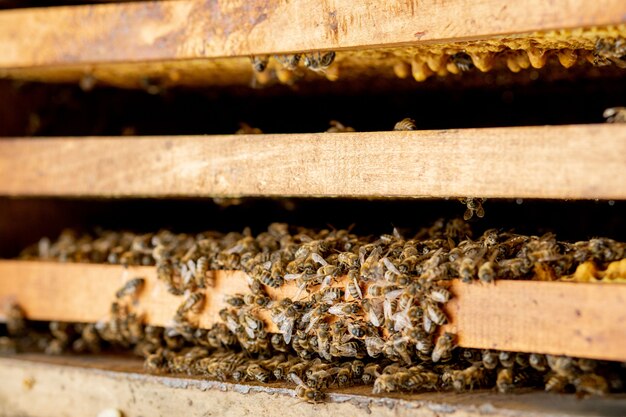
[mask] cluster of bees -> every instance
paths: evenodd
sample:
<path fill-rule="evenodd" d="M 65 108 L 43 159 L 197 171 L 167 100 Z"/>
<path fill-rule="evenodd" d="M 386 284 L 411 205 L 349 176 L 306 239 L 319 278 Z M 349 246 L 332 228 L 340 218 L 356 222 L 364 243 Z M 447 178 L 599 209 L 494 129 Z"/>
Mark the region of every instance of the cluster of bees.
<path fill-rule="evenodd" d="M 302 76 L 299 70 L 300 63 L 305 68 L 316 73 L 322 74 L 329 80 L 334 81 L 338 79 L 339 75 L 337 66 L 332 66 L 335 59 L 336 53 L 332 51 L 319 51 L 310 53 L 301 53 L 283 55 L 265 56 L 252 56 L 250 59 L 255 78 L 253 80 L 253 86 L 257 83 L 261 85 L 268 84 L 271 80 L 275 78 L 283 84 L 292 85 L 296 80 Z M 270 65 L 271 59 L 274 65 Z"/>
<path fill-rule="evenodd" d="M 619 364 L 556 356 L 457 348 L 455 335 L 438 329 L 448 321 L 444 308 L 451 295 L 447 288 L 450 279 L 491 284 L 496 278 L 523 279 L 557 279 L 573 273 L 580 264 L 592 262 L 600 268 L 626 257 L 626 244 L 603 238 L 571 243 L 558 241 L 554 235 L 530 236 L 491 229 L 474 239 L 469 224 L 459 219 L 448 221 L 440 220 L 407 239 L 397 230 L 381 236 L 359 236 L 347 230 L 313 230 L 274 223 L 255 237 L 248 228 L 241 233 L 174 234 L 168 231 L 141 235 L 100 231 L 95 237 L 76 235 L 66 230 L 54 244 L 46 239 L 25 250 L 21 257 L 83 262 L 106 262 L 127 265 L 155 265 L 158 277 L 172 294 L 183 297 L 170 328 L 143 326 L 141 317 L 133 313 L 133 299 L 141 291 L 143 279 L 131 280 L 117 292 L 108 321 L 89 325 L 68 325 L 53 333 L 45 349 L 53 354 L 65 348 L 96 351 L 93 335 L 110 345 L 130 349 L 146 358 L 146 369 L 207 376 L 211 378 L 260 381 L 289 380 L 298 384 L 298 395 L 309 402 L 321 401 L 324 388 L 373 383 L 374 393 L 442 389 L 464 390 L 494 386 L 503 393 L 520 386 L 543 386 L 550 391 L 574 390 L 585 395 L 624 390 Z M 226 307 L 219 314 L 221 321 L 208 330 L 197 327 L 197 315 L 203 307 L 206 289 L 212 285 L 210 270 L 244 270 L 248 277 L 249 293 L 225 295 Z M 296 290 L 292 298 L 277 296 L 284 285 Z M 479 210 L 480 201 L 468 201 L 468 217 Z M 269 317 L 278 333 L 268 332 L 268 324 L 258 317 Z M 59 336 L 70 327 L 75 338 Z"/>

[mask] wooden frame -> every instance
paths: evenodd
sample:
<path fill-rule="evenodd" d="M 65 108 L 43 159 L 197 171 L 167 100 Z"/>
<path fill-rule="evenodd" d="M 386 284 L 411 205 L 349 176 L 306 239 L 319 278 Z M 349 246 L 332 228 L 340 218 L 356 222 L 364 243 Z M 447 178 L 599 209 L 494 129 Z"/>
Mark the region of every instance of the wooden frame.
<path fill-rule="evenodd" d="M 458 197 L 602 199 L 626 199 L 626 158 L 626 126 L 607 124 L 398 132 L 374 132 L 327 134 L 254 135 L 175 137 L 100 137 L 86 138 L 0 139 L 0 194 L 13 196 L 188 197 L 289 196 L 312 197 Z"/>
<path fill-rule="evenodd" d="M 388 1 L 358 5 L 350 0 L 336 0 L 330 3 L 308 0 L 292 2 L 249 0 L 221 1 L 206 0 L 202 1 L 184 0 L 11 10 L 0 12 L 0 68 L 16 68 L 81 64 L 241 56 L 301 51 L 390 46 L 449 40 L 463 40 L 537 31 L 622 24 L 626 6 L 622 0 L 576 0 L 509 2 L 490 0 L 477 3 L 467 0 Z"/>
<path fill-rule="evenodd" d="M 454 297 L 447 306 L 450 323 L 448 329 L 458 334 L 459 345 L 464 347 L 559 354 L 600 359 L 626 361 L 626 313 L 622 312 L 626 299 L 626 285 L 620 284 L 513 281 L 499 280 L 493 285 L 469 284 L 453 281 L 450 287 Z M 22 261 L 0 261 L 0 312 L 6 303 L 17 302 L 32 320 L 55 320 L 75 322 L 96 321 L 106 318 L 116 290 L 132 277 L 144 277 L 146 283 L 136 306 L 148 323 L 163 326 L 171 325 L 173 316 L 182 299 L 168 293 L 163 283 L 157 281 L 155 267 L 132 267 L 127 269 L 114 265 L 82 264 Z M 230 271 L 214 271 L 215 286 L 205 292 L 206 300 L 204 308 L 198 317 L 198 325 L 207 328 L 219 321 L 219 311 L 225 307 L 224 294 L 248 293 L 245 273 Z M 294 297 L 298 289 L 292 285 L 286 285 L 277 290 L 268 288 L 272 297 Z M 277 331 L 266 312 L 258 312 L 270 331 Z M 344 282 L 340 280 L 334 285 L 345 286 Z"/>
<path fill-rule="evenodd" d="M 176 415 L 196 416 L 217 415 L 226 417 L 246 415 L 314 417 L 334 416 L 429 417 L 444 414 L 450 417 L 496 417 L 579 416 L 591 410 L 595 416 L 623 416 L 626 405 L 625 398 L 604 398 L 594 397 L 581 399 L 574 396 L 522 391 L 507 396 L 485 391 L 459 394 L 447 392 L 436 392 L 395 395 L 371 395 L 371 387 L 355 387 L 329 392 L 327 401 L 321 404 L 311 405 L 296 399 L 293 387 L 277 384 L 261 385 L 224 383 L 183 376 L 147 375 L 142 369 L 141 360 L 121 357 L 84 356 L 46 357 L 39 355 L 18 355 L 0 358 L 0 398 L 3 404 L 2 415 L 21 415 L 53 417 L 71 415 L 96 415 L 105 410 L 119 410 L 126 417 Z"/>

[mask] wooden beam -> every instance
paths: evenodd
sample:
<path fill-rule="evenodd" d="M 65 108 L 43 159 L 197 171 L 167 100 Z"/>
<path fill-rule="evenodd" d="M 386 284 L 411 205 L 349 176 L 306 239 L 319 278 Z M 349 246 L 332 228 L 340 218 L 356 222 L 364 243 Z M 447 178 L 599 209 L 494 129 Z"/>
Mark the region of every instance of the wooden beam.
<path fill-rule="evenodd" d="M 310 134 L 190 137 L 108 137 L 25 139 L 0 139 L 0 194 L 14 196 L 183 197 L 289 196 L 402 197 L 458 197 L 600 199 L 626 199 L 626 125 L 607 124 L 399 132 L 320 133 Z"/>
<path fill-rule="evenodd" d="M 136 358 L 89 356 L 54 357 L 39 355 L 18 355 L 0 358 L 0 398 L 3 416 L 27 415 L 34 417 L 52 417 L 74 415 L 96 415 L 105 410 L 116 409 L 128 417 L 179 416 L 199 417 L 209 415 L 231 416 L 252 415 L 291 417 L 321 417 L 342 415 L 360 417 L 376 416 L 385 417 L 430 417 L 444 414 L 451 417 L 537 417 L 557 415 L 567 417 L 586 415 L 592 409 L 595 416 L 614 416 L 625 415 L 626 399 L 618 396 L 578 398 L 573 395 L 559 395 L 540 392 L 523 392 L 505 395 L 485 391 L 468 393 L 438 392 L 386 395 L 372 395 L 370 387 L 355 387 L 328 392 L 326 402 L 314 405 L 297 400 L 293 387 L 276 383 L 259 385 L 225 383 L 184 376 L 148 375 L 143 371 L 141 360 Z"/>
<path fill-rule="evenodd" d="M 455 280 L 450 288 L 456 297 L 446 306 L 451 323 L 448 328 L 459 335 L 459 345 L 465 347 L 559 354 L 600 359 L 626 361 L 626 312 L 622 309 L 626 299 L 626 285 L 500 280 L 495 285 L 463 284 Z M 0 312 L 9 302 L 17 302 L 32 320 L 95 321 L 107 318 L 109 306 L 117 289 L 128 279 L 138 276 L 146 278 L 146 285 L 139 299 L 138 311 L 143 312 L 148 323 L 163 326 L 172 325 L 171 319 L 182 299 L 167 293 L 164 285 L 157 281 L 154 267 L 132 267 L 125 270 L 121 266 L 107 265 L 20 261 L 0 261 Z M 247 293 L 245 274 L 231 271 L 215 271 L 215 288 L 206 292 L 206 303 L 197 323 L 202 327 L 209 327 L 219 320 L 218 312 L 226 305 L 223 300 L 224 294 Z M 296 287 L 287 285 L 269 292 L 272 297 L 294 297 Z M 267 313 L 260 311 L 260 317 L 266 321 L 269 331 L 277 331 Z"/>
<path fill-rule="evenodd" d="M 205 1 L 185 0 L 9 10 L 0 12 L 0 68 L 10 68 L 110 62 L 137 62 L 141 61 L 242 56 L 300 51 L 389 46 L 448 40 L 463 40 L 537 31 L 623 24 L 626 6 L 622 0 L 576 0 L 508 2 L 485 0 L 478 3 L 471 0 L 452 0 L 444 2 L 437 0 L 380 1 L 375 4 L 356 5 L 350 0 L 336 0 L 329 2 L 306 0 L 295 2 L 257 0 Z"/>

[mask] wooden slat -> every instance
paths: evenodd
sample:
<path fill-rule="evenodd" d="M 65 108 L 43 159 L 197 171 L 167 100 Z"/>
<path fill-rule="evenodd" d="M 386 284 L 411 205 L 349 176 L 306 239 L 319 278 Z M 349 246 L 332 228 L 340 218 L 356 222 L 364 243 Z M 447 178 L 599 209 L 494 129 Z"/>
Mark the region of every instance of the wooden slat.
<path fill-rule="evenodd" d="M 369 132 L 329 134 L 253 135 L 186 137 L 93 137 L 89 138 L 9 139 L 0 140 L 0 194 L 15 196 L 96 196 L 100 197 L 155 196 L 305 196 L 392 197 L 460 197 L 467 196 L 521 198 L 626 199 L 626 126 L 607 124 L 400 132 Z"/>
<path fill-rule="evenodd" d="M 448 312 L 451 322 L 449 329 L 458 333 L 460 346 L 514 351 L 559 354 L 600 359 L 626 361 L 626 311 L 622 308 L 626 302 L 626 285 L 615 284 L 515 281 L 500 280 L 494 285 L 464 284 L 454 280 L 451 288 L 456 297 L 448 305 Z M 65 264 L 45 262 L 0 261 L 0 312 L 6 303 L 16 302 L 23 307 L 28 317 L 35 320 L 92 321 L 106 318 L 109 305 L 117 289 L 129 278 L 140 276 L 146 278 L 146 286 L 139 299 L 138 310 L 145 314 L 147 322 L 157 325 L 169 325 L 176 309 L 182 300 L 167 293 L 163 284 L 157 281 L 153 267 L 130 268 L 125 272 L 121 266 L 85 264 Z M 218 311 L 224 307 L 223 295 L 247 291 L 245 276 L 242 272 L 217 271 L 215 275 L 216 287 L 206 293 L 207 302 L 199 317 L 199 326 L 209 327 L 219 320 Z M 293 297 L 296 292 L 295 286 L 285 286 L 269 293 L 274 297 Z M 267 314 L 263 313 L 259 316 L 266 321 L 269 331 L 277 331 Z"/>
<path fill-rule="evenodd" d="M 559 395 L 540 392 L 524 392 L 505 395 L 483 391 L 468 393 L 435 392 L 394 395 L 371 395 L 371 387 L 355 387 L 328 392 L 325 403 L 313 405 L 297 400 L 293 387 L 278 384 L 244 385 L 205 380 L 186 376 L 148 375 L 142 369 L 142 361 L 136 358 L 83 356 L 55 357 L 36 355 L 19 355 L 0 359 L 0 416 L 54 417 L 79 415 L 94 416 L 107 409 L 118 409 L 125 417 L 180 416 L 196 417 L 211 415 L 230 417 L 249 415 L 291 417 L 319 417 L 332 416 L 429 417 L 441 415 L 452 417 L 530 417 L 553 416 L 572 417 L 592 414 L 596 416 L 622 416 L 626 407 L 626 399 L 618 396 L 578 398 L 573 395 Z"/>
<path fill-rule="evenodd" d="M 388 0 L 359 4 L 349 0 L 320 1 L 316 0 L 302 0 L 295 2 L 256 0 L 205 1 L 186 0 L 14 10 L 0 12 L 0 68 L 30 67 L 80 63 L 119 62 L 239 56 L 318 49 L 333 49 L 397 45 L 428 41 L 457 40 L 536 31 L 621 24 L 626 13 L 626 4 L 621 0 L 575 0 L 507 2 L 488 0 L 477 2 L 470 0 L 410 0 L 402 1 Z"/>

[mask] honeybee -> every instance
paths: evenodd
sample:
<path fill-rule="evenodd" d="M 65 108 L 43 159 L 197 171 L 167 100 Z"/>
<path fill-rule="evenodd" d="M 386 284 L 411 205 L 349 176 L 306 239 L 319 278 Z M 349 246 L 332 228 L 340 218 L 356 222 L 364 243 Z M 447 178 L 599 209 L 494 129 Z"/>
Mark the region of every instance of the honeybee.
<path fill-rule="evenodd" d="M 354 315 L 359 312 L 360 308 L 359 303 L 349 303 L 341 302 L 343 303 L 338 303 L 332 306 L 328 309 L 328 313 L 339 317 L 344 316 L 349 316 Z"/>
<path fill-rule="evenodd" d="M 552 371 L 559 375 L 570 378 L 574 376 L 575 371 L 575 367 L 574 360 L 571 358 L 566 356 L 562 356 L 546 355 L 546 359 L 548 364 Z"/>
<path fill-rule="evenodd" d="M 605 109 L 603 113 L 603 117 L 605 118 L 608 123 L 626 123 L 626 107 L 613 107 Z"/>
<path fill-rule="evenodd" d="M 140 293 L 146 281 L 142 278 L 133 278 L 125 283 L 116 293 L 116 298 L 120 299 L 126 296 L 135 297 Z"/>
<path fill-rule="evenodd" d="M 482 361 L 483 365 L 486 369 L 491 370 L 496 368 L 499 362 L 499 358 L 498 353 L 490 350 L 483 350 L 482 353 Z"/>
<path fill-rule="evenodd" d="M 353 377 L 350 363 L 346 363 L 341 365 L 337 370 L 335 379 L 339 387 L 344 387 L 352 385 L 352 379 Z"/>
<path fill-rule="evenodd" d="M 294 54 L 290 55 L 275 55 L 274 57 L 282 66 L 284 68 L 291 71 L 295 70 L 300 62 L 301 56 L 300 54 Z"/>
<path fill-rule="evenodd" d="M 272 374 L 266 369 L 257 364 L 252 364 L 246 368 L 246 372 L 249 377 L 263 383 L 267 383 L 270 381 Z"/>
<path fill-rule="evenodd" d="M 438 362 L 441 360 L 446 360 L 450 358 L 452 350 L 456 347 L 455 344 L 456 336 L 453 334 L 446 331 L 443 335 L 439 336 L 433 349 L 431 358 L 434 363 Z"/>
<path fill-rule="evenodd" d="M 445 303 L 450 300 L 451 295 L 449 291 L 445 288 L 437 286 L 431 289 L 428 294 L 428 297 L 432 300 L 438 303 Z"/>
<path fill-rule="evenodd" d="M 378 394 L 386 392 L 392 392 L 396 390 L 397 386 L 395 376 L 391 374 L 384 374 L 377 376 L 377 377 L 374 383 L 373 393 Z"/>
<path fill-rule="evenodd" d="M 621 68 L 626 68 L 626 39 L 620 36 L 616 38 L 598 39 L 595 45 L 593 57 L 593 64 L 602 66 L 612 62 Z"/>
<path fill-rule="evenodd" d="M 269 62 L 269 57 L 265 56 L 252 56 L 251 59 L 250 57 L 253 70 L 258 73 L 264 72 Z"/>
<path fill-rule="evenodd" d="M 545 357 L 546 356 L 539 354 L 534 353 L 529 355 L 529 365 L 536 370 L 542 372 L 546 371 L 547 367 L 547 362 Z"/>
<path fill-rule="evenodd" d="M 474 364 L 469 367 L 461 370 L 448 370 L 443 373 L 442 378 L 442 382 L 449 384 L 457 391 L 463 391 L 467 389 L 472 390 L 476 386 L 482 385 L 486 379 L 485 369 L 483 368 L 481 364 Z"/>
<path fill-rule="evenodd" d="M 498 387 L 499 392 L 504 393 L 510 392 L 514 386 L 513 368 L 501 368 L 498 372 L 496 383 L 497 389 Z"/>
<path fill-rule="evenodd" d="M 205 301 L 205 295 L 199 292 L 195 292 L 190 294 L 177 309 L 175 317 L 179 320 L 182 320 L 189 311 L 196 314 L 200 313 Z"/>
<path fill-rule="evenodd" d="M 463 218 L 466 221 L 470 220 L 475 214 L 479 218 L 484 218 L 485 212 L 482 204 L 486 199 L 479 198 L 469 197 L 458 199 L 461 203 L 466 205 L 466 209 Z"/>
<path fill-rule="evenodd" d="M 355 341 L 345 343 L 336 343 L 332 342 L 330 349 L 331 355 L 337 357 L 362 357 L 360 345 Z"/>
<path fill-rule="evenodd" d="M 393 130 L 396 131 L 412 131 L 417 129 L 416 127 L 415 120 L 410 118 L 405 118 L 395 124 Z"/>
<path fill-rule="evenodd" d="M 495 264 L 491 261 L 486 261 L 479 267 L 478 272 L 478 277 L 481 282 L 486 283 L 492 283 L 495 278 Z"/>
<path fill-rule="evenodd" d="M 449 57 L 449 62 L 453 63 L 460 71 L 466 72 L 472 70 L 474 66 L 472 59 L 467 53 L 463 52 L 459 52 L 454 54 Z"/>
<path fill-rule="evenodd" d="M 569 378 L 563 375 L 558 374 L 553 372 L 551 372 L 546 376 L 545 391 L 552 392 L 563 392 L 569 383 Z"/>
<path fill-rule="evenodd" d="M 367 337 L 364 340 L 364 341 L 368 355 L 371 357 L 378 357 L 382 353 L 385 346 L 385 342 L 382 338 L 375 336 Z"/>
<path fill-rule="evenodd" d="M 363 298 L 363 294 L 360 285 L 358 281 L 358 271 L 354 270 L 350 270 L 347 275 L 347 281 L 345 295 L 345 300 L 348 301 L 348 296 L 358 300 Z"/>
<path fill-rule="evenodd" d="M 506 368 L 511 368 L 513 367 L 515 363 L 515 359 L 516 355 L 515 354 L 511 352 L 501 351 L 499 354 L 499 360 L 501 365 Z"/>
<path fill-rule="evenodd" d="M 18 336 L 24 333 L 26 329 L 26 322 L 24 310 L 18 305 L 14 303 L 10 303 L 5 311 L 7 331 L 10 336 Z"/>
<path fill-rule="evenodd" d="M 325 394 L 321 391 L 315 388 L 308 387 L 297 374 L 290 374 L 289 376 L 294 383 L 297 384 L 296 391 L 296 395 L 301 399 L 308 402 L 313 404 L 322 402 L 325 398 Z"/>
<path fill-rule="evenodd" d="M 325 131 L 328 133 L 336 133 L 353 132 L 356 130 L 355 129 L 351 127 L 343 125 L 343 124 L 338 121 L 334 120 L 330 120 L 330 128 Z"/>
<path fill-rule="evenodd" d="M 447 322 L 447 318 L 444 312 L 434 303 L 426 301 L 426 314 L 432 322 L 438 325 L 442 325 Z"/>
<path fill-rule="evenodd" d="M 609 391 L 609 385 L 606 379 L 599 375 L 592 373 L 586 373 L 577 377 L 572 381 L 575 388 L 578 394 L 603 395 L 607 394 Z"/>
<path fill-rule="evenodd" d="M 246 304 L 244 297 L 242 294 L 235 294 L 233 295 L 225 295 L 224 297 L 224 301 L 233 307 L 241 307 Z M 253 297 L 252 295 L 252 303 L 254 303 L 255 299 L 254 295 Z"/>
<path fill-rule="evenodd" d="M 303 63 L 305 67 L 311 70 L 324 73 L 333 62 L 335 58 L 335 52 L 332 51 L 328 52 L 318 52 L 305 55 Z"/>
<path fill-rule="evenodd" d="M 364 384 L 369 384 L 374 382 L 374 381 L 382 372 L 380 365 L 376 363 L 370 363 L 364 367 L 363 373 L 361 378 Z"/>

